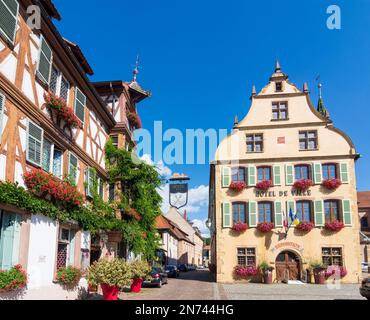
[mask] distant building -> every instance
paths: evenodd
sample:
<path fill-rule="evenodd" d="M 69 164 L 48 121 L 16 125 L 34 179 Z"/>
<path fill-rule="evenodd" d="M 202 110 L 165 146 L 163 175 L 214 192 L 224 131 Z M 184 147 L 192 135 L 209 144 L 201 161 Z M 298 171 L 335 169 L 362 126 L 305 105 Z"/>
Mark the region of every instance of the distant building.
<path fill-rule="evenodd" d="M 362 262 L 370 263 L 370 190 L 365 192 L 358 192 L 358 199 L 359 215 L 361 231 L 360 232 L 361 254 L 362 258 Z"/>
<path fill-rule="evenodd" d="M 210 261 L 210 257 L 211 249 L 210 245 L 206 245 L 205 247 L 204 245 L 203 254 L 203 265 L 207 267 L 209 266 Z"/>

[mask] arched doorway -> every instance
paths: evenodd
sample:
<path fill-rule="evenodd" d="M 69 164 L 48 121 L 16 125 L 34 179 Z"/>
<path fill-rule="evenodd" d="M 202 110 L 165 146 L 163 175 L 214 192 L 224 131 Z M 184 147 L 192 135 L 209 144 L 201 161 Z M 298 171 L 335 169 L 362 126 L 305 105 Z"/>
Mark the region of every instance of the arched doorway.
<path fill-rule="evenodd" d="M 301 265 L 299 256 L 295 253 L 291 251 L 283 251 L 277 256 L 275 265 L 276 267 L 276 278 L 278 281 L 291 280 L 300 280 L 301 276 Z"/>

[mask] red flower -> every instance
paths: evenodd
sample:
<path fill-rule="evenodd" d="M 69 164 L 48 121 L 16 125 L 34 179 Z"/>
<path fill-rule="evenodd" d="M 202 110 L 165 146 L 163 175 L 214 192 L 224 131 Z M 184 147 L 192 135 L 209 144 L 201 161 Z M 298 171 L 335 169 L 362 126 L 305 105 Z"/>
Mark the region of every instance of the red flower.
<path fill-rule="evenodd" d="M 345 227 L 343 222 L 336 220 L 335 221 L 326 223 L 324 228 L 330 231 L 337 232 L 344 228 Z"/>
<path fill-rule="evenodd" d="M 272 185 L 272 181 L 270 180 L 264 180 L 260 182 L 259 181 L 256 185 L 256 188 L 260 190 L 267 191 Z"/>
<path fill-rule="evenodd" d="M 302 190 L 303 191 L 309 189 L 313 184 L 312 180 L 308 179 L 303 179 L 296 181 L 294 184 L 294 188 L 298 190 Z"/>
<path fill-rule="evenodd" d="M 257 228 L 260 232 L 264 233 L 268 233 L 269 232 L 274 228 L 274 224 L 269 222 L 262 222 L 264 223 L 259 223 L 257 226 Z"/>
<path fill-rule="evenodd" d="M 253 276 L 257 275 L 258 271 L 256 267 L 252 266 L 242 266 L 238 265 L 240 266 L 236 266 L 234 270 L 235 275 L 239 277 L 244 278 L 251 276 Z"/>
<path fill-rule="evenodd" d="M 142 128 L 141 120 L 136 112 L 129 112 L 127 115 L 127 117 L 131 125 L 138 129 Z"/>
<path fill-rule="evenodd" d="M 314 227 L 314 224 L 311 222 L 300 222 L 296 227 L 296 229 L 306 232 L 310 232 Z"/>
<path fill-rule="evenodd" d="M 235 181 L 237 182 L 232 182 L 229 187 L 229 189 L 234 191 L 236 192 L 240 192 L 244 189 L 246 188 L 246 183 L 242 181 Z"/>
<path fill-rule="evenodd" d="M 326 189 L 333 190 L 334 190 L 340 187 L 342 183 L 339 179 L 327 179 L 322 182 L 322 187 L 323 185 Z"/>
<path fill-rule="evenodd" d="M 232 230 L 236 231 L 237 232 L 242 232 L 246 231 L 249 227 L 248 224 L 239 222 L 239 223 L 234 224 L 232 228 Z"/>

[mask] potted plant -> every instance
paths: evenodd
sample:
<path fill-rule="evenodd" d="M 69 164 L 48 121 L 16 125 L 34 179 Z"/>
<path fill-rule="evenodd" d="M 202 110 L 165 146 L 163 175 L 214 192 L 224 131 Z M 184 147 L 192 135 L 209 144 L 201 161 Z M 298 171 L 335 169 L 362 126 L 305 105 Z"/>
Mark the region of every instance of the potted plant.
<path fill-rule="evenodd" d="M 232 228 L 233 231 L 238 232 L 244 232 L 249 228 L 248 224 L 240 222 L 239 222 L 235 224 L 234 224 Z"/>
<path fill-rule="evenodd" d="M 334 190 L 340 187 L 342 183 L 341 180 L 337 179 L 327 179 L 322 181 L 322 186 L 329 190 Z"/>
<path fill-rule="evenodd" d="M 274 224 L 270 222 L 262 222 L 264 223 L 259 223 L 257 226 L 257 228 L 260 232 L 265 233 L 272 232 L 270 231 L 274 228 Z"/>
<path fill-rule="evenodd" d="M 313 271 L 314 274 L 315 284 L 325 284 L 325 273 L 326 267 L 320 262 L 316 261 L 311 263 L 311 267 Z"/>
<path fill-rule="evenodd" d="M 256 267 L 254 266 L 243 266 L 239 265 L 234 268 L 234 274 L 239 278 L 248 278 L 248 277 L 257 275 L 258 271 Z"/>
<path fill-rule="evenodd" d="M 25 288 L 27 284 L 27 275 L 25 271 L 23 270 L 21 265 L 17 265 L 8 270 L 0 270 L 0 293 L 6 293 L 14 291 L 21 289 L 21 290 Z"/>
<path fill-rule="evenodd" d="M 341 230 L 345 227 L 343 222 L 336 220 L 335 221 L 329 222 L 328 221 L 325 225 L 325 229 L 329 231 L 335 232 L 339 232 Z"/>
<path fill-rule="evenodd" d="M 70 266 L 66 267 L 63 267 L 57 270 L 57 281 L 69 289 L 71 289 L 75 288 L 78 284 L 81 278 L 81 273 L 80 269 Z"/>
<path fill-rule="evenodd" d="M 308 179 L 300 179 L 302 180 L 297 180 L 293 185 L 296 190 L 299 190 L 304 191 L 309 189 L 313 184 L 312 180 Z"/>
<path fill-rule="evenodd" d="M 271 266 L 266 262 L 262 262 L 259 267 L 260 270 L 262 274 L 263 278 L 263 282 L 266 284 L 272 284 L 272 272 L 274 269 L 275 268 Z"/>
<path fill-rule="evenodd" d="M 141 291 L 143 280 L 148 278 L 150 273 L 151 269 L 150 265 L 145 261 L 143 261 L 137 260 L 139 261 L 132 262 L 131 265 L 131 269 L 133 277 L 133 281 L 131 285 L 131 292 L 138 293 Z"/>
<path fill-rule="evenodd" d="M 118 300 L 119 287 L 120 288 L 131 285 L 132 277 L 131 267 L 128 263 L 121 259 L 116 258 L 112 260 L 103 259 L 95 262 L 88 270 L 88 280 L 91 285 L 95 286 L 100 285 L 103 291 L 104 300 Z"/>
<path fill-rule="evenodd" d="M 304 232 L 310 232 L 314 227 L 314 223 L 310 222 L 300 222 L 296 227 L 296 229 L 301 231 Z"/>
<path fill-rule="evenodd" d="M 334 279 L 341 278 L 345 277 L 346 276 L 348 272 L 347 272 L 346 268 L 345 268 L 341 266 L 328 266 L 326 270 L 325 271 L 325 275 L 326 279 L 331 278 L 329 277 L 334 276 Z"/>
<path fill-rule="evenodd" d="M 272 181 L 270 180 L 265 180 L 258 182 L 256 185 L 256 189 L 258 189 L 262 191 L 267 191 L 272 185 Z"/>
<path fill-rule="evenodd" d="M 230 184 L 229 189 L 235 192 L 240 192 L 246 188 L 246 183 L 242 181 L 235 181 Z"/>

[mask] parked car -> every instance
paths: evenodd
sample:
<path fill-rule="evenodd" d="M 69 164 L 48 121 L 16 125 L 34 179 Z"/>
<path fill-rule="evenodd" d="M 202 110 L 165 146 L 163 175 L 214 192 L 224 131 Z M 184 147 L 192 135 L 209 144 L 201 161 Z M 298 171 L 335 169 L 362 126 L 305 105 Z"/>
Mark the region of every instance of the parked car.
<path fill-rule="evenodd" d="M 369 300 L 370 300 L 370 277 L 365 278 L 367 279 L 363 279 L 362 284 L 360 289 L 360 293 L 361 295 Z"/>
<path fill-rule="evenodd" d="M 363 272 L 367 273 L 369 270 L 369 264 L 366 262 L 362 262 L 362 272 Z"/>
<path fill-rule="evenodd" d="M 150 274 L 152 278 L 152 280 L 147 280 L 143 281 L 143 284 L 146 286 L 156 286 L 159 288 L 161 288 L 163 284 L 168 284 L 168 276 L 167 274 L 162 268 L 158 267 L 153 267 L 151 272 Z"/>
<path fill-rule="evenodd" d="M 178 266 L 171 265 L 167 265 L 165 268 L 165 272 L 167 273 L 168 277 L 175 278 L 179 277 L 179 271 L 177 267 Z"/>
<path fill-rule="evenodd" d="M 203 265 L 201 265 L 197 267 L 199 268 L 197 269 L 201 270 L 205 269 L 205 266 Z"/>
<path fill-rule="evenodd" d="M 180 264 L 178 268 L 180 272 L 185 272 L 190 271 L 188 269 L 188 265 L 186 264 Z"/>
<path fill-rule="evenodd" d="M 188 266 L 188 270 L 191 271 L 195 271 L 196 270 L 196 266 L 193 264 L 189 264 Z"/>

